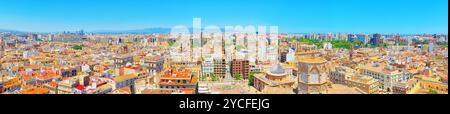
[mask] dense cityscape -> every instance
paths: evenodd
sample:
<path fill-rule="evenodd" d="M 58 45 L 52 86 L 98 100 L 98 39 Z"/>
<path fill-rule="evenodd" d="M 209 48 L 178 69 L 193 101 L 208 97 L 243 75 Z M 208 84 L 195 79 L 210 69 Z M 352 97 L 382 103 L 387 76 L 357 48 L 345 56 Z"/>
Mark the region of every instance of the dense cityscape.
<path fill-rule="evenodd" d="M 30 33 L 0 32 L 0 94 L 7 94 L 448 94 L 448 34 L 416 34 L 412 35 L 394 34 L 316 33 L 294 34 L 280 33 L 275 38 L 267 34 L 256 33 L 255 37 L 243 33 L 225 34 L 202 33 L 188 36 L 188 40 L 165 33 L 141 34 L 102 34 L 85 32 L 81 30 L 56 33 Z M 196 35 L 200 37 L 199 43 L 191 38 Z M 263 38 L 256 41 L 247 40 L 251 37 Z"/>

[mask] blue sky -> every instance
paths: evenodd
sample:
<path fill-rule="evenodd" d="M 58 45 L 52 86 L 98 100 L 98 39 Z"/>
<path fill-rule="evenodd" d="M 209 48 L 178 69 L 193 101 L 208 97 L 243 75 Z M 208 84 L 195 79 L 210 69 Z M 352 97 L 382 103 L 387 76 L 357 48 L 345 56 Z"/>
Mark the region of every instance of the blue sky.
<path fill-rule="evenodd" d="M 122 30 L 137 29 L 157 27 L 171 27 L 177 25 L 181 25 L 192 26 L 192 18 L 197 17 L 202 18 L 202 24 L 204 27 L 208 25 L 228 26 L 241 25 L 254 25 L 279 26 L 280 32 L 309 33 L 313 32 L 318 33 L 338 32 L 357 33 L 447 33 L 448 29 L 448 0 L 1 0 L 0 5 L 0 29 L 8 29 L 37 32 L 49 32 L 72 31 L 82 29 L 86 31 L 103 30 Z"/>

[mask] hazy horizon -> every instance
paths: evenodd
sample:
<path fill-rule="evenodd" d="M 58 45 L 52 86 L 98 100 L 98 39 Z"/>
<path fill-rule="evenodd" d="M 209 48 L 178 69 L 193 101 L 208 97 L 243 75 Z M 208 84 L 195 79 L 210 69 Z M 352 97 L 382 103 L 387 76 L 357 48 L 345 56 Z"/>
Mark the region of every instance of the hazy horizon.
<path fill-rule="evenodd" d="M 202 26 L 215 25 L 220 27 L 241 25 L 244 26 L 250 25 L 257 26 L 279 26 L 279 33 L 381 33 L 420 34 L 424 33 L 437 34 L 448 34 L 448 0 L 442 0 L 350 0 L 343 1 L 335 0 L 220 0 L 214 0 L 210 1 L 198 0 L 38 0 L 3 0 L 3 5 L 0 9 L 0 29 L 16 30 L 26 32 L 37 32 L 44 33 L 81 30 L 88 31 L 118 31 L 137 30 L 151 28 L 170 28 L 177 25 L 192 26 L 192 18 L 202 18 Z"/>
<path fill-rule="evenodd" d="M 125 34 L 132 33 L 130 34 L 151 33 L 168 33 L 171 31 L 170 30 L 163 32 L 158 32 L 146 31 L 144 30 L 151 29 L 172 29 L 170 28 L 158 27 L 155 27 L 151 28 L 134 29 L 124 30 L 97 30 L 87 31 L 83 29 L 70 30 L 62 31 L 41 32 L 27 31 L 16 30 L 10 29 L 6 29 L 0 28 L 0 32 L 2 32 L 2 30 L 13 31 L 25 33 L 33 33 L 42 34 L 55 33 L 72 32 L 70 33 L 78 32 L 81 30 L 82 30 L 86 33 L 108 34 Z M 296 34 L 324 34 L 331 33 L 336 34 L 340 33 L 355 34 L 391 34 L 410 35 L 430 34 L 445 34 L 447 35 L 449 33 L 424 33 L 426 32 L 420 33 L 405 33 L 391 32 L 387 33 L 377 32 L 303 32 L 299 31 L 301 32 L 281 32 L 279 33 Z M 190 27 L 188 29 L 192 34 L 192 28 Z M 221 31 L 224 32 L 223 28 L 221 28 Z M 144 31 L 146 32 L 141 32 Z"/>

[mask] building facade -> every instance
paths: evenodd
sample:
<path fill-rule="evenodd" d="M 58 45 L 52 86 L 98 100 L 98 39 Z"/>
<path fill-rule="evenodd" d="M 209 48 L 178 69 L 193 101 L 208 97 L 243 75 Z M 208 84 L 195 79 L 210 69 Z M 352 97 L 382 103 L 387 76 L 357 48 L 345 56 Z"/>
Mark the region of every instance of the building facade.
<path fill-rule="evenodd" d="M 393 84 L 402 81 L 404 78 L 404 73 L 401 72 L 401 71 L 390 68 L 392 66 L 387 66 L 384 64 L 378 64 L 374 63 L 376 64 L 368 64 L 359 66 L 360 71 L 360 74 L 369 76 L 379 80 L 380 84 L 379 88 L 384 90 L 388 92 L 392 92 L 392 90 Z"/>
<path fill-rule="evenodd" d="M 170 69 L 169 71 L 165 72 L 163 76 L 160 77 L 159 86 L 160 89 L 172 92 L 176 92 L 180 90 L 189 91 L 196 91 L 198 87 L 198 76 L 194 76 L 191 71 L 192 70 L 184 69 Z"/>
<path fill-rule="evenodd" d="M 336 84 L 341 84 L 346 85 L 350 87 L 355 87 L 367 94 L 374 94 L 378 93 L 379 86 L 379 82 L 378 80 L 368 76 L 356 74 L 358 73 L 354 70 L 348 67 L 340 66 L 336 66 L 335 68 L 330 71 L 330 73 L 329 77 L 330 81 Z"/>
<path fill-rule="evenodd" d="M 208 76 L 212 74 L 214 74 L 214 65 L 215 67 L 214 63 L 214 59 L 211 57 L 205 57 L 202 62 L 201 68 L 202 72 L 202 76 Z"/>
<path fill-rule="evenodd" d="M 219 78 L 224 79 L 227 73 L 227 67 L 226 69 L 227 63 L 225 60 L 226 59 L 214 59 L 214 74 L 219 77 Z"/>
<path fill-rule="evenodd" d="M 238 59 L 234 59 L 231 63 L 231 68 L 230 66 L 232 76 L 239 75 L 243 78 L 241 79 L 247 79 L 250 71 L 250 67 L 249 62 L 248 60 Z"/>
<path fill-rule="evenodd" d="M 6 76 L 2 76 L 0 80 L 1 86 L 1 90 L 2 88 L 1 92 L 5 92 L 7 91 L 11 92 L 20 90 L 21 88 L 22 82 L 18 77 Z"/>
<path fill-rule="evenodd" d="M 163 57 L 161 56 L 147 56 L 140 60 L 143 65 L 147 66 L 149 71 L 149 74 L 153 76 L 155 76 L 159 74 L 163 69 L 164 65 L 164 61 L 165 62 Z"/>
<path fill-rule="evenodd" d="M 130 73 L 132 74 L 127 74 L 115 77 L 112 79 L 115 83 L 115 88 L 120 89 L 118 88 L 128 87 L 132 86 L 138 78 L 139 77 L 137 73 Z"/>
<path fill-rule="evenodd" d="M 326 64 L 328 62 L 323 58 L 319 57 L 307 56 L 300 56 L 302 57 L 298 57 L 298 61 L 297 65 L 298 69 L 297 73 L 298 75 L 298 83 L 297 92 L 303 94 L 320 94 L 327 93 L 327 85 L 328 68 Z"/>
<path fill-rule="evenodd" d="M 381 40 L 382 35 L 380 34 L 373 34 L 373 35 L 370 41 L 370 44 L 374 46 L 378 46 L 377 47 L 381 46 L 382 41 Z"/>
<path fill-rule="evenodd" d="M 128 63 L 133 64 L 133 56 L 131 55 L 122 55 L 114 57 L 114 61 L 115 65 L 116 68 L 124 66 Z"/>

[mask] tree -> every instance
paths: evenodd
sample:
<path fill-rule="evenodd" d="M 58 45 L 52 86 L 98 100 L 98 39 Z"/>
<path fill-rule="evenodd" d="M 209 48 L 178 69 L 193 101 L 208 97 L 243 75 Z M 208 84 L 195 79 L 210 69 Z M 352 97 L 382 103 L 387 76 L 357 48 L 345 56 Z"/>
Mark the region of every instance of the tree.
<path fill-rule="evenodd" d="M 206 76 L 204 75 L 202 75 L 200 79 L 201 80 L 203 81 L 206 80 Z"/>
<path fill-rule="evenodd" d="M 438 94 L 438 92 L 436 90 L 430 89 L 428 93 L 429 94 Z"/>
<path fill-rule="evenodd" d="M 217 81 L 218 79 L 218 77 L 213 73 L 212 72 L 210 76 L 212 82 L 213 81 Z"/>
<path fill-rule="evenodd" d="M 442 41 L 438 42 L 436 44 L 443 47 L 448 48 L 448 42 Z"/>
<path fill-rule="evenodd" d="M 237 45 L 236 48 L 236 50 L 239 50 L 246 49 L 246 47 L 242 45 Z"/>
<path fill-rule="evenodd" d="M 133 44 L 133 42 L 129 41 L 124 42 L 127 44 Z"/>
<path fill-rule="evenodd" d="M 254 74 L 252 71 L 249 75 L 248 79 L 249 79 L 248 85 L 249 84 L 250 86 L 254 85 Z"/>
<path fill-rule="evenodd" d="M 364 42 L 358 40 L 354 40 L 356 41 L 350 42 L 350 45 L 357 45 L 362 48 L 364 47 Z M 351 47 L 350 46 L 350 48 L 351 48 Z"/>
<path fill-rule="evenodd" d="M 74 45 L 72 48 L 75 50 L 82 50 L 83 49 L 83 45 Z"/>
<path fill-rule="evenodd" d="M 174 46 L 175 42 L 176 41 L 169 41 L 168 43 L 170 47 Z"/>
<path fill-rule="evenodd" d="M 388 45 L 385 43 L 383 43 L 382 48 L 387 48 Z"/>
<path fill-rule="evenodd" d="M 235 80 L 242 80 L 242 76 L 239 74 L 235 74 L 234 77 Z"/>
<path fill-rule="evenodd" d="M 322 44 L 328 41 L 313 39 L 299 38 L 295 38 L 295 37 L 293 38 L 289 38 L 288 41 L 293 42 L 300 42 L 310 45 L 314 45 L 318 47 L 319 48 L 320 48 L 324 45 Z M 339 48 L 350 49 L 352 45 L 352 42 L 347 41 L 343 40 L 333 40 L 330 42 L 333 46 L 333 48 Z"/>

